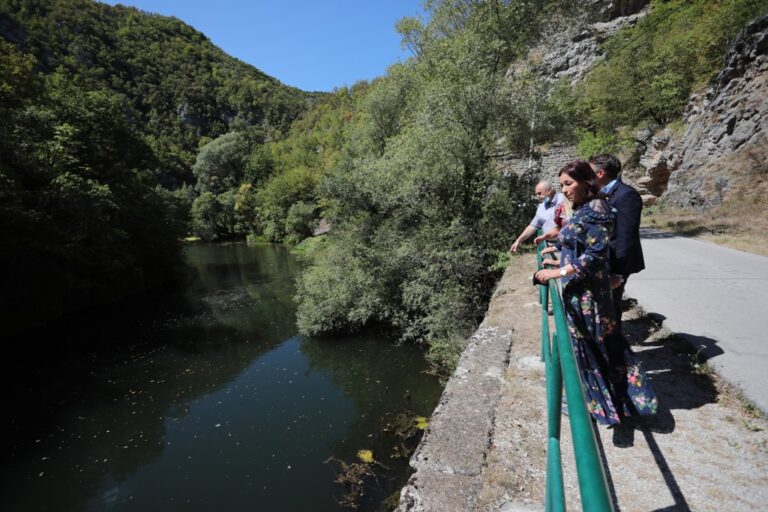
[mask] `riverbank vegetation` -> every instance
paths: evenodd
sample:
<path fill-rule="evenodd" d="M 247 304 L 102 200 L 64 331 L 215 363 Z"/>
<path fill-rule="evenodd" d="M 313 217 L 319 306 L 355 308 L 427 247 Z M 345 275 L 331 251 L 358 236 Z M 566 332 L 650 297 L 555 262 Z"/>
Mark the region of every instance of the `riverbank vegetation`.
<path fill-rule="evenodd" d="M 436 366 L 450 369 L 485 309 L 486 300 L 498 276 L 493 270 L 494 256 L 505 249 L 528 217 L 527 184 L 499 174 L 499 155 L 527 153 L 529 143 L 544 144 L 550 141 L 576 141 L 584 155 L 622 148 L 638 128 L 679 121 L 690 94 L 707 83 L 719 71 L 727 47 L 744 24 L 768 6 L 764 0 L 745 0 L 730 2 L 653 2 L 649 13 L 635 25 L 604 41 L 606 59 L 575 85 L 545 83 L 535 71 L 536 60 L 531 51 L 545 26 L 566 22 L 584 13 L 577 4 L 545 3 L 534 9 L 521 2 L 429 2 L 429 23 L 407 18 L 397 26 L 414 57 L 371 84 L 350 127 L 340 162 L 324 173 L 317 191 L 318 208 L 334 227 L 325 248 L 299 282 L 299 325 L 304 333 L 355 330 L 371 323 L 386 324 L 400 333 L 401 339 L 425 343 Z"/>
<path fill-rule="evenodd" d="M 70 309 L 124 295 L 166 278 L 178 257 L 178 239 L 191 235 L 207 241 L 250 239 L 297 245 L 311 260 L 298 285 L 298 324 L 303 334 L 344 333 L 375 325 L 391 330 L 401 340 L 424 345 L 435 367 L 449 371 L 482 315 L 501 271 L 500 256 L 532 215 L 531 177 L 505 171 L 505 161 L 552 142 L 576 142 L 582 154 L 621 149 L 637 128 L 678 122 L 690 93 L 705 85 L 719 69 L 726 47 L 747 20 L 768 8 L 768 0 L 654 1 L 646 17 L 602 42 L 607 57 L 578 84 L 551 82 L 533 50 L 545 34 L 586 14 L 585 2 L 433 0 L 425 3 L 425 19 L 405 18 L 396 26 L 413 57 L 389 68 L 385 76 L 326 93 L 306 93 L 286 86 L 215 48 L 205 36 L 175 19 L 83 0 L 0 0 L 1 68 L 0 170 L 5 269 L 11 273 L 3 307 L 27 325 Z M 307 242 L 322 219 L 323 240 Z"/>
<path fill-rule="evenodd" d="M 531 214 L 530 183 L 514 174 L 503 176 L 499 168 L 500 157 L 527 148 L 531 137 L 544 141 L 554 132 L 555 122 L 542 122 L 531 128 L 531 112 L 541 84 L 533 75 L 507 76 L 508 65 L 521 56 L 538 36 L 547 16 L 553 15 L 560 4 L 433 2 L 428 23 L 404 18 L 397 26 L 415 57 L 389 69 L 387 75 L 370 84 L 356 116 L 351 119 L 348 139 L 337 165 L 325 173 L 317 191 L 318 202 L 332 227 L 326 246 L 300 280 L 298 322 L 303 333 L 350 332 L 375 323 L 395 330 L 401 340 L 420 343 L 429 349 L 428 355 L 437 368 L 450 369 L 483 315 L 489 295 L 500 274 L 491 268 L 499 252 L 505 251 Z M 539 101 L 539 112 L 550 112 L 545 101 Z"/>

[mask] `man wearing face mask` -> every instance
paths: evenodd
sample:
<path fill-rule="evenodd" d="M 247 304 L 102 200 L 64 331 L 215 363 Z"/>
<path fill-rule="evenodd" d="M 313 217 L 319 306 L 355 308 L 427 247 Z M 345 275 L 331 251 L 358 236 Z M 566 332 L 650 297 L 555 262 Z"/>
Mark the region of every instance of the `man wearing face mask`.
<path fill-rule="evenodd" d="M 619 176 L 621 169 L 621 164 L 615 156 L 607 154 L 594 155 L 588 160 L 596 175 L 601 194 L 616 211 L 616 223 L 610 241 L 610 268 L 614 278 L 612 282 L 613 287 L 613 300 L 616 310 L 617 318 L 620 326 L 622 312 L 621 301 L 626 283 L 629 275 L 639 272 L 645 268 L 639 232 L 642 207 L 642 200 L 639 193 L 633 188 L 622 182 Z"/>
<path fill-rule="evenodd" d="M 510 248 L 510 252 L 517 252 L 519 245 L 536 233 L 538 229 L 542 229 L 546 233 L 553 229 L 556 225 L 554 217 L 556 206 L 560 205 L 564 199 L 563 194 L 557 193 L 551 183 L 544 181 L 540 181 L 535 188 L 536 197 L 541 201 L 537 208 L 535 216 L 531 222 L 517 238 Z"/>

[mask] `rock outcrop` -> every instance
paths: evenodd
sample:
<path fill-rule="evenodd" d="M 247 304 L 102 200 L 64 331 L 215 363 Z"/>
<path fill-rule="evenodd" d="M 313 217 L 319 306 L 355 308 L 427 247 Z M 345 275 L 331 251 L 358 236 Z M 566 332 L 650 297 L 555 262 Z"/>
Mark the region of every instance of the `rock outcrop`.
<path fill-rule="evenodd" d="M 670 175 L 675 170 L 679 168 L 680 163 L 679 142 L 680 136 L 674 134 L 669 128 L 665 128 L 659 132 L 655 134 L 649 129 L 641 130 L 635 135 L 636 143 L 634 162 L 630 162 L 624 174 L 624 179 L 636 187 L 640 192 L 644 205 L 649 206 L 655 204 L 658 198 L 666 191 Z M 637 172 L 639 168 L 641 172 Z"/>
<path fill-rule="evenodd" d="M 593 8 L 586 11 L 591 14 L 582 19 L 582 23 L 576 23 L 571 19 L 563 26 L 557 25 L 545 38 L 540 46 L 532 50 L 531 55 L 541 55 L 540 63 L 536 66 L 545 79 L 555 82 L 564 78 L 574 84 L 584 79 L 587 74 L 603 57 L 602 42 L 622 29 L 636 24 L 647 12 L 646 7 L 647 1 L 635 2 L 591 2 Z"/>
<path fill-rule="evenodd" d="M 748 24 L 733 42 L 726 56 L 722 70 L 705 91 L 691 96 L 682 120 L 670 127 L 652 127 L 636 133 L 636 148 L 626 161 L 625 180 L 638 188 L 646 205 L 652 205 L 659 199 L 666 204 L 686 208 L 707 209 L 718 205 L 726 198 L 747 189 L 755 176 L 768 171 L 765 167 L 768 160 L 768 16 L 763 16 Z M 517 63 L 509 72 L 535 71 L 552 83 L 565 79 L 574 84 L 584 79 L 589 71 L 603 59 L 601 42 L 625 27 L 635 25 L 648 11 L 648 1 L 609 2 L 600 0 L 584 0 L 585 16 L 572 18 L 553 29 L 529 55 L 525 63 Z M 563 163 L 575 157 L 575 145 L 553 144 L 546 148 L 534 148 L 533 153 L 499 161 L 502 172 L 552 179 Z"/>
<path fill-rule="evenodd" d="M 570 80 L 571 84 L 581 81 L 592 67 L 602 58 L 602 52 L 599 45 L 600 41 L 605 38 L 607 34 L 591 30 L 591 26 L 578 31 L 572 29 L 563 33 L 553 34 L 552 39 L 553 44 L 550 50 L 543 54 L 540 66 L 545 77 L 551 81 L 556 81 L 564 78 Z M 601 23 L 595 25 L 605 25 Z"/>
<path fill-rule="evenodd" d="M 603 21 L 609 21 L 621 17 L 633 15 L 645 8 L 649 4 L 649 0 L 619 0 L 615 1 L 597 0 L 586 0 L 586 4 L 596 13 L 596 19 Z"/>
<path fill-rule="evenodd" d="M 671 129 L 665 129 L 652 136 L 638 137 L 643 150 L 638 162 L 645 172 L 635 180 L 648 203 L 660 196 L 665 203 L 673 206 L 703 209 L 717 206 L 731 193 L 748 188 L 757 171 L 763 169 L 768 155 L 768 15 L 749 23 L 736 39 L 727 54 L 724 67 L 705 92 L 692 96 L 683 117 L 688 130 L 681 136 L 675 136 Z"/>

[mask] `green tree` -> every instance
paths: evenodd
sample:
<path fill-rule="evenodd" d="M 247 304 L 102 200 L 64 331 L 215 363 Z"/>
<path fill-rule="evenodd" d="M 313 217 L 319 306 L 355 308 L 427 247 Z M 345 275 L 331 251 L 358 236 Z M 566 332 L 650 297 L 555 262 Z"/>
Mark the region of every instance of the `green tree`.
<path fill-rule="evenodd" d="M 258 222 L 257 202 L 255 193 L 253 187 L 249 182 L 240 186 L 234 197 L 235 234 L 245 236 L 255 234 L 258 230 L 259 223 Z"/>
<path fill-rule="evenodd" d="M 193 232 L 202 239 L 208 241 L 216 239 L 219 233 L 218 224 L 220 213 L 220 205 L 213 193 L 206 191 L 201 194 L 193 201 L 191 214 L 192 220 Z"/>
<path fill-rule="evenodd" d="M 247 152 L 247 147 L 245 139 L 241 133 L 231 132 L 221 136 L 206 144 L 201 148 L 193 167 L 193 172 L 197 180 L 197 188 L 202 192 L 208 191 L 214 194 L 219 194 L 239 186 L 243 178 Z"/>
<path fill-rule="evenodd" d="M 443 1 L 430 3 L 430 23 L 406 20 L 400 24 L 406 43 L 416 54 L 407 64 L 390 68 L 387 76 L 369 85 L 358 117 L 350 124 L 347 149 L 334 167 L 321 176 L 318 201 L 333 227 L 324 250 L 300 279 L 297 296 L 299 328 L 306 333 L 358 329 L 373 323 L 391 326 L 403 339 L 427 345 L 437 366 L 451 367 L 468 336 L 484 313 L 488 296 L 499 275 L 492 267 L 498 252 L 506 249 L 529 215 L 529 185 L 512 177 L 502 178 L 495 156 L 506 151 L 527 148 L 533 135 L 531 118 L 537 112 L 525 102 L 537 96 L 542 84 L 529 75 L 515 76 L 511 84 L 506 72 L 512 60 L 521 56 L 536 39 L 537 29 L 557 3 Z M 541 99 L 537 108 L 542 121 L 535 134 L 543 140 L 553 132 L 549 105 Z"/>
<path fill-rule="evenodd" d="M 234 238 L 237 232 L 236 226 L 237 222 L 237 217 L 235 208 L 236 202 L 235 198 L 236 194 L 236 190 L 228 190 L 217 196 L 216 199 L 219 205 L 218 210 L 219 216 L 217 220 L 217 226 L 220 236 L 229 239 Z"/>
<path fill-rule="evenodd" d="M 315 199 L 315 190 L 317 182 L 317 176 L 311 169 L 301 166 L 273 176 L 257 194 L 258 211 L 263 227 L 263 234 L 271 241 L 281 241 L 285 235 L 285 221 L 288 211 L 294 204 L 303 201 L 312 203 Z"/>
<path fill-rule="evenodd" d="M 263 145 L 256 145 L 247 158 L 244 169 L 244 178 L 246 182 L 256 185 L 260 185 L 265 181 L 273 174 L 275 166 L 273 158 L 268 148 Z"/>

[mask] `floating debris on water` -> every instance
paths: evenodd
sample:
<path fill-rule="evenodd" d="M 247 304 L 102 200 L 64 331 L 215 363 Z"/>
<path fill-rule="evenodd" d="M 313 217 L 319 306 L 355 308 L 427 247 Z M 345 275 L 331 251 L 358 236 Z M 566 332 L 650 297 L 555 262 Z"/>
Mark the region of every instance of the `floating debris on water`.
<path fill-rule="evenodd" d="M 370 450 L 361 449 L 363 450 L 358 450 L 357 455 L 358 459 L 364 463 L 369 464 L 374 462 L 373 452 Z"/>
<path fill-rule="evenodd" d="M 355 510 L 359 508 L 361 500 L 365 494 L 365 490 L 366 482 L 370 480 L 376 480 L 377 476 L 374 467 L 380 467 L 384 469 L 390 469 L 373 459 L 372 454 L 369 450 L 359 450 L 358 457 L 362 451 L 371 453 L 371 459 L 370 463 L 347 463 L 335 457 L 331 457 L 324 462 L 327 463 L 334 462 L 339 465 L 340 470 L 334 482 L 345 486 L 347 492 L 340 497 L 336 498 L 337 503 L 344 508 Z"/>

